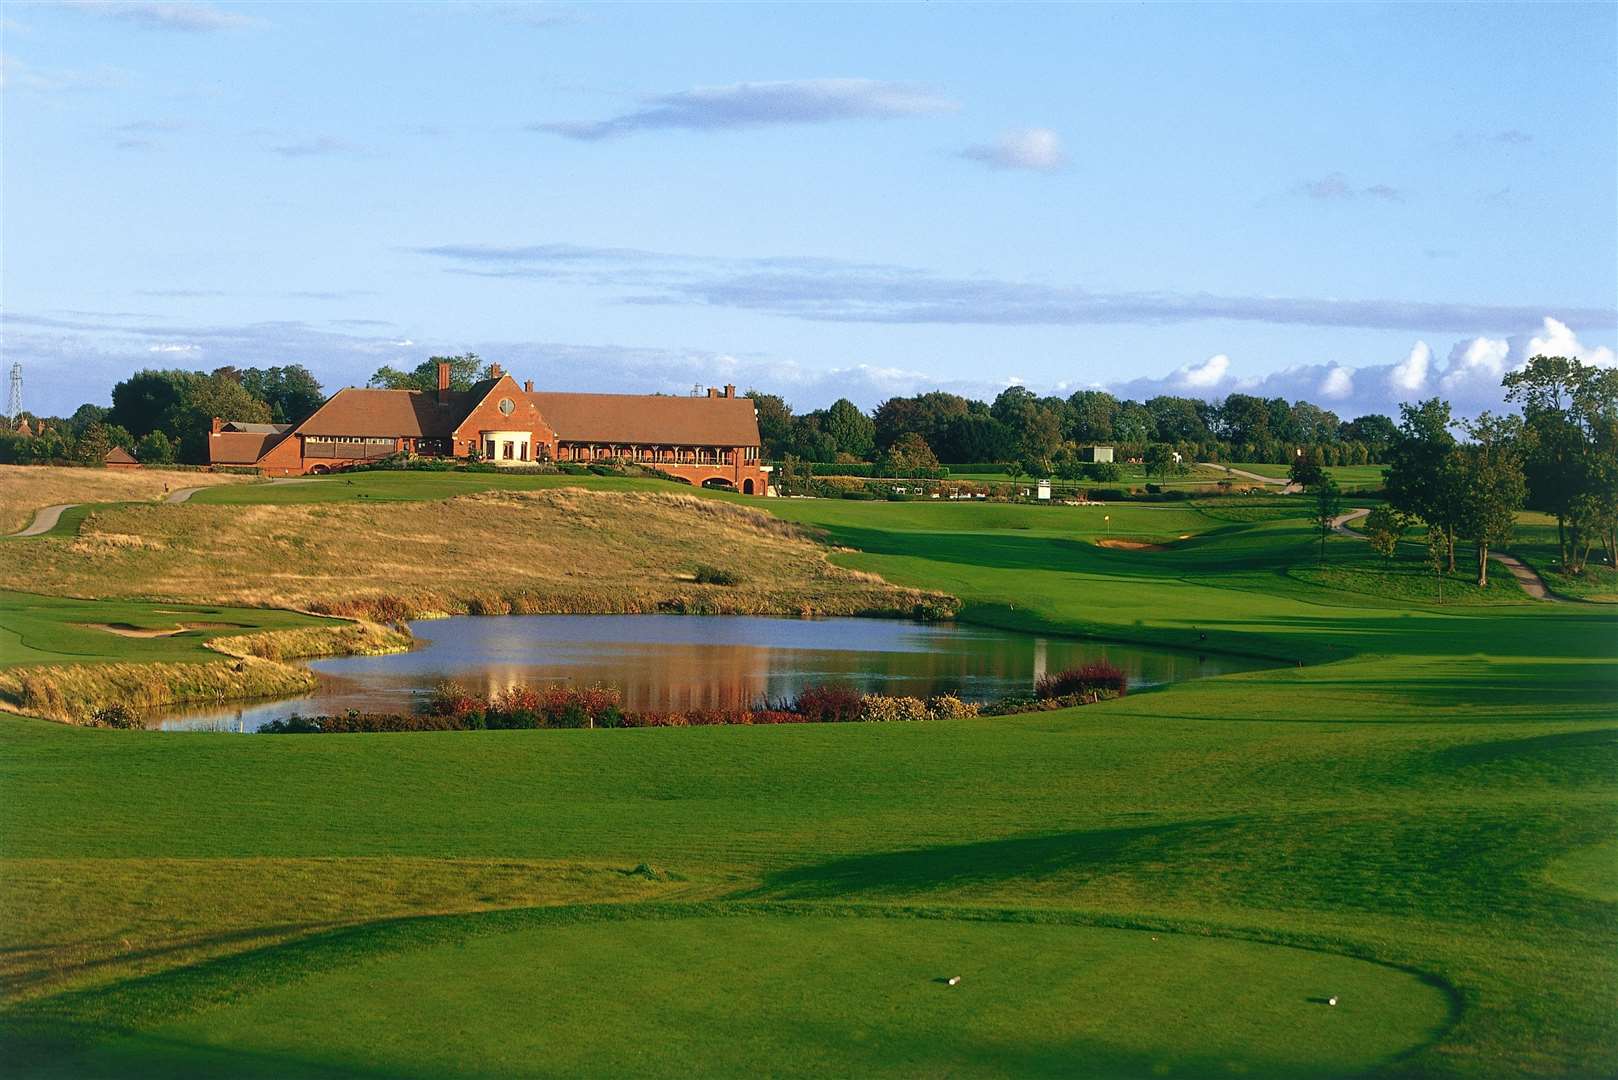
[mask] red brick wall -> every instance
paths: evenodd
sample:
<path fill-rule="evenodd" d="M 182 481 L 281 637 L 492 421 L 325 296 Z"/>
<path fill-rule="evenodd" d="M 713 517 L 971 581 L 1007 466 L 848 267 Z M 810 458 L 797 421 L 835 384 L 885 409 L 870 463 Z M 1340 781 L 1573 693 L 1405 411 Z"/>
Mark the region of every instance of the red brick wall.
<path fill-rule="evenodd" d="M 542 459 L 540 446 L 551 461 L 555 459 L 556 437 L 538 410 L 510 375 L 505 375 L 484 399 L 467 416 L 454 433 L 453 455 L 462 458 L 479 449 L 480 431 L 487 430 L 530 431 L 533 435 L 534 455 Z M 516 407 L 509 416 L 501 413 L 497 405 L 502 398 L 510 398 Z"/>

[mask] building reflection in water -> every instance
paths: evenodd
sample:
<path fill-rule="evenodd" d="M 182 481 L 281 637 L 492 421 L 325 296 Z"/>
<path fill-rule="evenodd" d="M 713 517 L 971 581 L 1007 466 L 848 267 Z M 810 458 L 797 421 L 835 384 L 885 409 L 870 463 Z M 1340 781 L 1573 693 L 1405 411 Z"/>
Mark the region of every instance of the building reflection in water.
<path fill-rule="evenodd" d="M 667 616 L 503 616 L 421 621 L 411 628 L 428 645 L 408 653 L 318 661 L 310 665 L 320 676 L 320 689 L 307 697 L 253 705 L 174 712 L 163 718 L 163 728 L 252 730 L 271 718 L 347 711 L 406 712 L 437 683 L 448 679 L 489 694 L 517 685 L 611 686 L 620 689 L 627 709 L 663 711 L 745 707 L 788 700 L 806 685 L 846 683 L 867 692 L 923 697 L 949 692 L 980 703 L 1030 689 L 1040 676 L 1103 657 L 1126 670 L 1135 688 L 1262 665 L 1231 658 L 1204 658 L 1182 653 L 1033 636 L 953 624 L 922 624 L 893 620 Z"/>

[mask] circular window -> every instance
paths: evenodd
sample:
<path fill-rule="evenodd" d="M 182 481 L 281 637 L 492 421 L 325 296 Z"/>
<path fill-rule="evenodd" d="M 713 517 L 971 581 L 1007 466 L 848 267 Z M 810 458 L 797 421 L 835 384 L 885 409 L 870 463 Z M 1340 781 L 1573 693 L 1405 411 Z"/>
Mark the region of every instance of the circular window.
<path fill-rule="evenodd" d="M 509 416 L 514 412 L 515 404 L 513 400 L 509 398 L 502 398 L 498 404 L 499 411 L 505 416 Z"/>

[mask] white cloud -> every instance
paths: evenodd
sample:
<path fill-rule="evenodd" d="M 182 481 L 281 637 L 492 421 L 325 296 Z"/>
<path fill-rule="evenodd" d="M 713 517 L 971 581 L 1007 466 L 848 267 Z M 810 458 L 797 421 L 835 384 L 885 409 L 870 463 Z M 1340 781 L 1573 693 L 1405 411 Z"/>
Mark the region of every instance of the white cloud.
<path fill-rule="evenodd" d="M 1417 341 L 1405 359 L 1392 367 L 1388 374 L 1388 383 L 1396 392 L 1406 395 L 1414 394 L 1424 389 L 1432 358 L 1431 348 L 1423 341 Z"/>
<path fill-rule="evenodd" d="M 1170 381 L 1183 388 L 1196 389 L 1216 386 L 1223 380 L 1230 365 L 1230 358 L 1224 354 L 1218 354 L 1209 358 L 1201 364 L 1187 364 L 1178 369 L 1171 377 Z"/>
<path fill-rule="evenodd" d="M 129 22 L 148 29 L 203 33 L 249 28 L 260 24 L 261 20 L 201 2 L 150 2 L 82 3 L 72 5 L 79 10 Z"/>
<path fill-rule="evenodd" d="M 1535 355 L 1576 357 L 1588 364 L 1606 367 L 1615 366 L 1618 362 L 1613 350 L 1607 347 L 1590 347 L 1581 343 L 1574 332 L 1564 323 L 1548 315 L 1544 318 L 1541 332 L 1529 338 L 1525 346 L 1521 347 L 1518 353 L 1519 362 L 1525 362 Z"/>
<path fill-rule="evenodd" d="M 161 344 L 149 347 L 148 352 L 156 354 L 193 354 L 201 351 L 200 346 L 193 344 Z"/>
<path fill-rule="evenodd" d="M 1497 387 L 1506 369 L 1510 346 L 1507 340 L 1478 337 L 1468 341 L 1458 342 L 1451 350 L 1440 385 L 1445 393 L 1452 394 L 1462 389 L 1469 383 L 1483 382 Z"/>
<path fill-rule="evenodd" d="M 1044 128 L 1006 130 L 993 144 L 978 144 L 962 150 L 959 156 L 997 168 L 1050 172 L 1060 170 L 1067 162 L 1060 137 L 1055 131 Z"/>
<path fill-rule="evenodd" d="M 1354 386 L 1353 374 L 1349 368 L 1333 364 L 1319 385 L 1318 392 L 1320 396 L 1331 401 L 1346 399 L 1352 394 Z"/>

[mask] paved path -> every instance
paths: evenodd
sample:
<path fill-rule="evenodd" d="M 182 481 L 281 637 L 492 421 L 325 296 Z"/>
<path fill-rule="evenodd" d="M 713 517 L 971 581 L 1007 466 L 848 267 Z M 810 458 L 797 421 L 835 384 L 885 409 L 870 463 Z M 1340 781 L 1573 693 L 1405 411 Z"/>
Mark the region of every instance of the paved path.
<path fill-rule="evenodd" d="M 1554 602 L 1566 602 L 1564 598 L 1553 593 L 1540 575 L 1515 556 L 1491 550 L 1490 558 L 1505 567 L 1532 598 Z M 1337 516 L 1331 523 L 1333 530 L 1341 534 L 1363 540 L 1368 538 L 1348 528 L 1347 523 L 1367 516 L 1371 511 L 1367 508 L 1359 508 Z"/>
<path fill-rule="evenodd" d="M 1231 475 L 1266 485 L 1281 485 L 1281 494 L 1292 494 L 1301 491 L 1301 487 L 1287 480 L 1263 475 L 1219 464 L 1201 463 L 1211 468 L 1223 471 Z"/>
<path fill-rule="evenodd" d="M 26 527 L 11 535 L 19 537 L 37 536 L 46 533 L 56 526 L 62 513 L 67 510 L 81 504 L 59 504 L 41 508 L 36 511 L 33 521 Z"/>
<path fill-rule="evenodd" d="M 184 503 L 199 491 L 205 490 L 205 487 L 188 487 L 175 490 L 164 496 L 163 503 L 176 504 Z"/>

